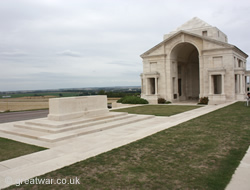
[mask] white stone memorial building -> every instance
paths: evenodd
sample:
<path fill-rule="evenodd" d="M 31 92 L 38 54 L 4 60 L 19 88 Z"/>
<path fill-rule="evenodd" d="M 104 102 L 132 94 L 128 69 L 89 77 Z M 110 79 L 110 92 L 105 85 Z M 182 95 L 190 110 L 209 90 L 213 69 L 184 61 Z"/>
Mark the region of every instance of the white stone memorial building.
<path fill-rule="evenodd" d="M 141 55 L 143 62 L 143 72 L 141 76 L 142 93 L 141 94 L 142 98 L 146 99 L 151 103 L 157 103 L 158 98 L 163 98 L 168 101 L 175 102 L 189 100 L 197 100 L 202 97 L 209 97 L 209 104 L 215 104 L 237 100 L 245 100 L 247 86 L 246 82 L 250 72 L 246 70 L 246 60 L 248 55 L 234 45 L 228 43 L 228 39 L 226 35 L 217 28 L 210 25 L 196 17 L 181 26 L 171 33 L 164 35 L 163 41 Z"/>

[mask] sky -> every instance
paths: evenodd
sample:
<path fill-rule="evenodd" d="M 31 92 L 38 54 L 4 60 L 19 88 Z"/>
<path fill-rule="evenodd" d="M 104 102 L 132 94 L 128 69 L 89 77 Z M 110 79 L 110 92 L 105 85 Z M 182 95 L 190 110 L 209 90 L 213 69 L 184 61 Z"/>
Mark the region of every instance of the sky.
<path fill-rule="evenodd" d="M 163 40 L 163 35 L 173 31 L 181 25 L 194 17 L 198 17 L 209 24 L 218 28 L 228 36 L 229 43 L 236 46 L 250 56 L 250 24 L 250 0 L 208 0 L 204 1 L 198 0 L 0 0 L 0 91 L 28 90 L 49 89 L 94 87 L 129 86 L 140 86 L 140 75 L 143 69 L 140 55 Z M 246 63 L 249 70 L 250 64 Z"/>

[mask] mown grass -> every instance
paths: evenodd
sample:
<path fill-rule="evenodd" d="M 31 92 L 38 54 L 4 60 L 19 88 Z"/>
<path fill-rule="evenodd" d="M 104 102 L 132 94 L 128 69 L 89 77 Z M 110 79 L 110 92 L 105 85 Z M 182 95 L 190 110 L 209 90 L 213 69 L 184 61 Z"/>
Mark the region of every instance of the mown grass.
<path fill-rule="evenodd" d="M 143 106 L 139 106 L 135 107 L 125 108 L 114 110 L 111 111 L 118 112 L 127 112 L 133 114 L 143 114 L 147 115 L 164 116 L 169 116 L 173 115 L 187 111 L 194 109 L 200 108 L 202 106 L 194 106 L 176 105 L 147 105 Z"/>
<path fill-rule="evenodd" d="M 202 116 L 160 132 L 138 141 L 86 160 L 47 174 L 39 177 L 41 179 L 49 178 L 58 179 L 72 179 L 76 177 L 80 178 L 80 185 L 23 185 L 19 189 L 144 189 L 157 189 L 172 190 L 179 189 L 220 190 L 224 189 L 229 182 L 233 173 L 239 164 L 250 144 L 250 107 L 244 107 L 240 102 Z M 16 185 L 7 189 L 17 189 Z"/>
<path fill-rule="evenodd" d="M 2 161 L 14 158 L 21 156 L 39 151 L 45 150 L 46 148 L 36 146 L 19 142 L 12 140 L 4 138 L 0 138 L 0 161 Z"/>

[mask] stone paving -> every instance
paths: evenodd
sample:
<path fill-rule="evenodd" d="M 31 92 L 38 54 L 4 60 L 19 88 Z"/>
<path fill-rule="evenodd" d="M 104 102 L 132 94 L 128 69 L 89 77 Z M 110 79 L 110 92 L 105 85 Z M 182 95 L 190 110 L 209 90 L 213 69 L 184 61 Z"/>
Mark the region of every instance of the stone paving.
<path fill-rule="evenodd" d="M 231 180 L 226 189 L 227 190 L 250 190 L 250 146 L 249 148 L 242 160 L 239 166 L 236 170 Z"/>
<path fill-rule="evenodd" d="M 3 137 L 17 140 L 23 142 L 33 144 L 50 148 L 50 149 L 43 151 L 0 162 L 0 188 L 4 188 L 19 182 L 21 180 L 25 180 L 30 179 L 75 163 L 108 151 L 115 148 L 122 146 L 171 127 L 181 123 L 208 113 L 231 104 L 230 102 L 225 104 L 215 105 L 210 105 L 182 113 L 169 117 L 156 117 L 135 123 L 133 123 L 85 135 L 53 143 L 49 142 L 40 141 L 37 139 L 32 139 L 21 136 L 17 136 L 0 132 L 0 136 Z M 239 189 L 250 189 L 250 149 L 244 158 L 228 186 L 226 190 Z M 0 124 L 0 128 L 8 126 L 12 126 L 17 122 Z"/>

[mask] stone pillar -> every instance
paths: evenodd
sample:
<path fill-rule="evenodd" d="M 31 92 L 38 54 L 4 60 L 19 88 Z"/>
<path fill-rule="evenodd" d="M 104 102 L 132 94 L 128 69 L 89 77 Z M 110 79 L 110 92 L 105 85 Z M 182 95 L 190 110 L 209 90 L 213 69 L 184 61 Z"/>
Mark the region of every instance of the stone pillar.
<path fill-rule="evenodd" d="M 166 78 L 165 82 L 166 80 L 166 89 L 165 87 L 166 91 L 166 98 L 171 101 L 172 99 L 172 79 L 171 64 L 172 60 L 168 58 L 166 61 L 166 69 L 165 74 Z"/>
<path fill-rule="evenodd" d="M 155 95 L 158 95 L 158 79 L 159 78 L 155 77 Z"/>
<path fill-rule="evenodd" d="M 212 86 L 213 88 L 212 81 L 213 83 L 212 79 L 212 75 L 210 74 L 209 74 L 209 95 L 212 95 L 213 93 L 213 91 Z"/>
<path fill-rule="evenodd" d="M 141 77 L 141 94 L 144 94 L 143 81 L 143 77 Z"/>
<path fill-rule="evenodd" d="M 224 91 L 225 87 L 224 89 L 225 82 L 224 81 L 225 75 L 223 73 L 221 76 L 221 82 L 222 82 L 221 86 L 222 84 L 221 89 L 221 94 L 224 95 L 226 93 Z"/>
<path fill-rule="evenodd" d="M 241 85 L 241 93 L 244 94 L 245 92 L 244 88 L 245 89 L 244 75 L 243 73 L 241 76 L 242 87 Z"/>
<path fill-rule="evenodd" d="M 200 88 L 200 92 L 199 97 L 203 97 L 204 95 L 204 73 L 203 68 L 204 70 L 203 60 L 203 56 L 199 56 L 199 77 L 200 83 L 199 81 Z"/>
<path fill-rule="evenodd" d="M 243 92 L 243 87 L 242 89 L 243 85 L 243 81 L 241 73 L 239 76 L 240 82 L 240 91 L 239 91 L 241 95 Z"/>
<path fill-rule="evenodd" d="M 146 90 L 145 94 L 148 95 L 148 91 L 149 87 L 148 88 L 149 82 L 148 80 L 150 79 L 146 78 Z"/>
<path fill-rule="evenodd" d="M 247 92 L 247 80 L 248 76 L 245 76 L 245 92 Z"/>
<path fill-rule="evenodd" d="M 236 92 L 238 95 L 240 91 L 239 90 L 239 75 L 237 73 L 236 78 Z"/>

